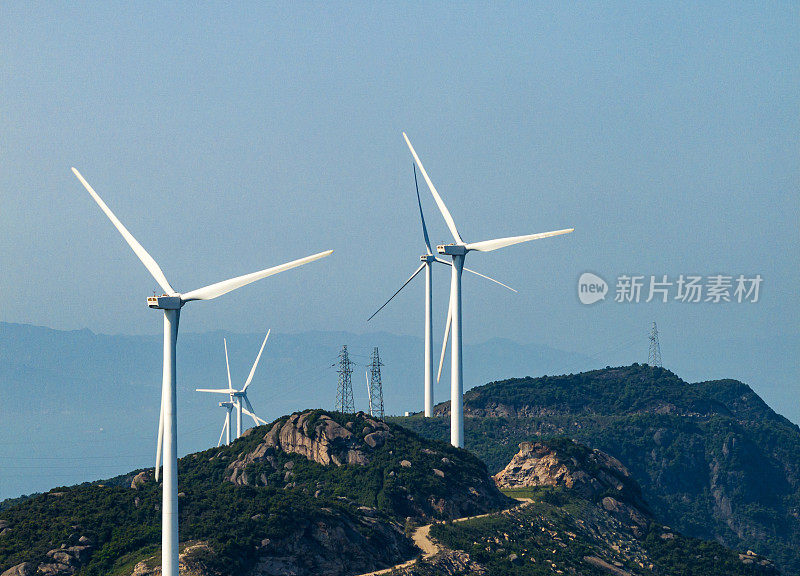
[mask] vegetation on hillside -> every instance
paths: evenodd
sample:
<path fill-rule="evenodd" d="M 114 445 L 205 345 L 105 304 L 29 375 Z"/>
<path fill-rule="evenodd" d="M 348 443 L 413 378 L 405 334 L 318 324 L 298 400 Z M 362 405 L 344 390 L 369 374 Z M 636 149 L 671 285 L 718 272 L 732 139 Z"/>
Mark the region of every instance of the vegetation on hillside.
<path fill-rule="evenodd" d="M 688 384 L 667 369 L 636 365 L 554 377 L 511 379 L 472 389 L 465 394 L 465 439 L 467 448 L 479 455 L 494 473 L 503 467 L 517 451 L 519 442 L 542 437 L 567 436 L 604 451 L 620 460 L 631 471 L 656 516 L 685 534 L 709 540 L 717 540 L 734 549 L 752 549 L 771 558 L 787 573 L 800 574 L 800 428 L 770 409 L 748 386 L 732 379 Z M 415 417 L 394 419 L 425 436 L 445 440 L 450 419 Z M 448 412 L 448 403 L 437 406 L 439 415 Z"/>
<path fill-rule="evenodd" d="M 537 576 L 557 573 L 605 576 L 613 572 L 602 565 L 610 566 L 632 574 L 647 573 L 656 576 L 707 576 L 711 575 L 742 576 L 777 574 L 774 568 L 756 557 L 744 557 L 716 543 L 684 537 L 654 522 L 643 539 L 634 538 L 617 522 L 603 513 L 601 508 L 560 487 L 556 488 L 532 488 L 525 491 L 527 497 L 533 498 L 534 503 L 505 514 L 458 523 L 439 524 L 431 528 L 431 535 L 448 548 L 466 552 L 472 561 L 484 566 L 489 576 Z M 436 574 L 435 570 L 427 571 L 422 567 L 420 574 Z"/>
<path fill-rule="evenodd" d="M 280 542 L 319 523 L 362 532 L 365 541 L 387 549 L 398 544 L 380 541 L 385 537 L 375 522 L 403 524 L 410 510 L 407 504 L 411 497 L 425 502 L 431 495 L 449 498 L 453 487 L 489 481 L 484 464 L 470 453 L 452 448 L 449 444 L 425 440 L 398 426 L 390 426 L 392 441 L 369 452 L 370 460 L 365 465 L 324 466 L 295 453 L 275 452 L 275 468 L 259 461 L 249 465 L 253 479 L 263 473 L 266 480 L 255 485 L 235 484 L 229 480 L 229 463 L 258 447 L 273 424 L 256 428 L 232 444 L 186 456 L 179 461 L 179 505 L 181 542 L 206 542 L 207 546 L 192 556 L 208 573 L 235 574 L 248 567 L 269 542 Z M 92 543 L 91 555 L 78 574 L 88 576 L 114 574 L 158 552 L 161 534 L 161 490 L 148 471 L 135 490 L 130 485 L 131 474 L 100 484 L 56 488 L 47 493 L 24 499 L 1 511 L 0 518 L 10 529 L 0 537 L 0 572 L 25 561 L 39 563 L 48 561 L 47 552 L 63 545 L 73 546 L 81 536 Z M 315 417 L 324 414 L 343 425 L 349 422 L 357 437 L 364 426 L 364 415 L 330 414 L 316 410 Z M 435 464 L 444 469 L 444 478 L 431 472 Z M 412 550 L 409 542 L 399 547 L 406 555 Z M 495 505 L 505 505 L 505 499 L 498 493 Z M 451 462 L 447 467 L 441 463 L 443 457 Z M 400 465 L 404 459 L 411 465 Z M 440 513 L 446 518 L 447 508 Z M 365 513 L 370 519 L 362 522 Z"/>

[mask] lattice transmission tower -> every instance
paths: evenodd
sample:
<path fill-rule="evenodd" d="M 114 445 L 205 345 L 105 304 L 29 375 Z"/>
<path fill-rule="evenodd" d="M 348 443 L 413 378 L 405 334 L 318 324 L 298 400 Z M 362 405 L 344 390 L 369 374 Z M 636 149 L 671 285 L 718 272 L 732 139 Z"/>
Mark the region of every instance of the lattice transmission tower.
<path fill-rule="evenodd" d="M 370 407 L 369 411 L 371 415 L 380 419 L 384 419 L 384 407 L 380 367 L 384 365 L 380 361 L 379 352 L 377 346 L 373 350 L 371 362 L 369 369 L 369 397 Z"/>
<path fill-rule="evenodd" d="M 660 345 L 658 337 L 658 332 L 655 320 L 652 325 L 652 327 L 649 338 L 650 341 L 648 359 L 648 365 L 656 367 L 662 367 L 662 361 Z"/>
<path fill-rule="evenodd" d="M 355 413 L 352 386 L 351 380 L 352 368 L 351 369 L 352 362 L 349 357 L 347 346 L 344 345 L 339 355 L 338 382 L 336 402 L 336 410 L 343 413 Z"/>

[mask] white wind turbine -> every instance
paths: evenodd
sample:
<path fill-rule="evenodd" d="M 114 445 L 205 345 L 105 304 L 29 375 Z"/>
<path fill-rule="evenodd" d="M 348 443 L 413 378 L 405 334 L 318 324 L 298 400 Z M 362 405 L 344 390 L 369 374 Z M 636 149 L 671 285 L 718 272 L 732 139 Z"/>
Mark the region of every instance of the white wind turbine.
<path fill-rule="evenodd" d="M 247 389 L 252 381 L 255 371 L 270 333 L 270 329 L 268 331 L 242 390 L 233 389 L 230 373 L 226 339 L 224 339 L 224 344 L 227 374 L 229 387 L 226 389 L 195 389 L 199 392 L 216 393 L 229 394 L 229 402 L 220 402 L 219 405 L 226 408 L 226 415 L 219 441 L 217 447 L 221 444 L 223 434 L 227 431 L 227 440 L 226 444 L 230 444 L 231 411 L 235 406 L 237 413 L 237 417 L 236 422 L 237 426 L 236 433 L 236 438 L 241 437 L 242 427 L 242 413 L 244 413 L 252 418 L 257 426 L 261 424 L 266 424 L 267 422 L 257 416 L 247 396 Z M 243 401 L 247 408 L 242 407 Z"/>
<path fill-rule="evenodd" d="M 535 234 L 502 238 L 467 244 L 461 237 L 451 215 L 424 168 L 407 135 L 402 134 L 414 158 L 454 239 L 454 243 L 437 246 L 437 253 L 451 256 L 452 262 L 451 288 L 444 347 L 446 346 L 448 332 L 452 322 L 451 375 L 451 445 L 463 448 L 463 394 L 462 349 L 461 294 L 461 277 L 466 254 L 471 251 L 489 252 L 515 244 L 572 232 L 573 228 Z"/>
<path fill-rule="evenodd" d="M 179 558 L 178 541 L 177 427 L 176 408 L 176 347 L 180 309 L 188 302 L 196 300 L 210 300 L 258 280 L 296 267 L 330 255 L 332 251 L 323 252 L 267 269 L 222 281 L 182 294 L 173 289 L 158 264 L 123 225 L 78 171 L 73 166 L 72 171 L 119 232 L 165 293 L 161 296 L 148 297 L 147 303 L 150 308 L 163 309 L 164 319 L 163 364 L 162 390 L 157 459 L 163 446 L 164 462 L 162 516 L 162 575 L 167 576 L 177 576 Z M 159 472 L 156 467 L 156 479 Z"/>
<path fill-rule="evenodd" d="M 433 353 L 432 330 L 432 263 L 436 262 L 452 267 L 451 263 L 434 255 L 431 246 L 423 214 L 416 175 L 416 168 L 414 168 L 414 177 L 423 234 L 426 249 L 426 253 L 420 256 L 422 263 L 406 281 L 367 321 L 373 318 L 407 285 L 416 277 L 423 268 L 425 269 L 425 326 L 424 333 L 425 337 L 424 352 L 424 417 L 431 417 L 433 413 L 434 398 L 433 391 L 433 368 L 432 361 Z M 463 269 L 498 284 L 516 293 L 517 291 L 501 282 L 468 268 Z"/>

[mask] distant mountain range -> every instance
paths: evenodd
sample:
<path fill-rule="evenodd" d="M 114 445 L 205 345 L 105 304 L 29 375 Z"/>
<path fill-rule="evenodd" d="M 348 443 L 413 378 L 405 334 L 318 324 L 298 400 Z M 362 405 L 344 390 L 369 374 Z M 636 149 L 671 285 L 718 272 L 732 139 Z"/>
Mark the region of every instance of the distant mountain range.
<path fill-rule="evenodd" d="M 88 330 L 62 331 L 22 324 L 0 323 L 0 409 L 5 435 L 0 444 L 0 499 L 105 477 L 152 464 L 154 457 L 160 395 L 161 336 L 98 335 Z M 423 399 L 421 352 L 424 344 L 419 338 L 381 333 L 314 332 L 287 334 L 272 332 L 254 380 L 247 392 L 258 414 L 266 420 L 304 408 L 334 408 L 337 382 L 336 364 L 341 345 L 347 344 L 354 362 L 352 379 L 357 410 L 368 407 L 364 371 L 373 347 L 379 347 L 383 368 L 384 398 L 387 414 L 420 411 Z M 220 387 L 227 384 L 222 338 L 227 338 L 233 380 L 241 382 L 246 378 L 264 335 L 220 332 L 182 334 L 178 346 L 179 453 L 183 454 L 215 446 L 223 423 L 223 412 L 216 403 L 224 398 L 193 392 L 196 387 Z M 504 377 L 574 372 L 597 366 L 588 357 L 543 346 L 496 339 L 465 347 L 466 388 Z M 436 392 L 438 401 L 450 397 L 447 367 Z"/>

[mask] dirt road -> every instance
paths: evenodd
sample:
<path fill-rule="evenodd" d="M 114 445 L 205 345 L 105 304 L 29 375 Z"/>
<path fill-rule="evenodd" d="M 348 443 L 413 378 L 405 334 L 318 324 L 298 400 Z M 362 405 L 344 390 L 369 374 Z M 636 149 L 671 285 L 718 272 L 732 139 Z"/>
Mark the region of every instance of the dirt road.
<path fill-rule="evenodd" d="M 422 552 L 422 558 L 425 559 L 432 557 L 439 552 L 440 548 L 434 541 L 430 539 L 430 531 L 432 524 L 428 524 L 415 529 L 412 538 L 415 544 Z M 506 514 L 513 510 L 530 504 L 532 500 L 528 498 L 516 498 L 521 503 L 513 508 L 485 514 L 459 518 L 452 521 L 455 522 L 460 522 L 502 514 Z M 387 574 L 395 570 L 409 567 L 415 564 L 419 558 L 414 558 L 403 563 L 391 567 L 376 571 L 365 573 L 357 576 L 378 576 Z"/>

